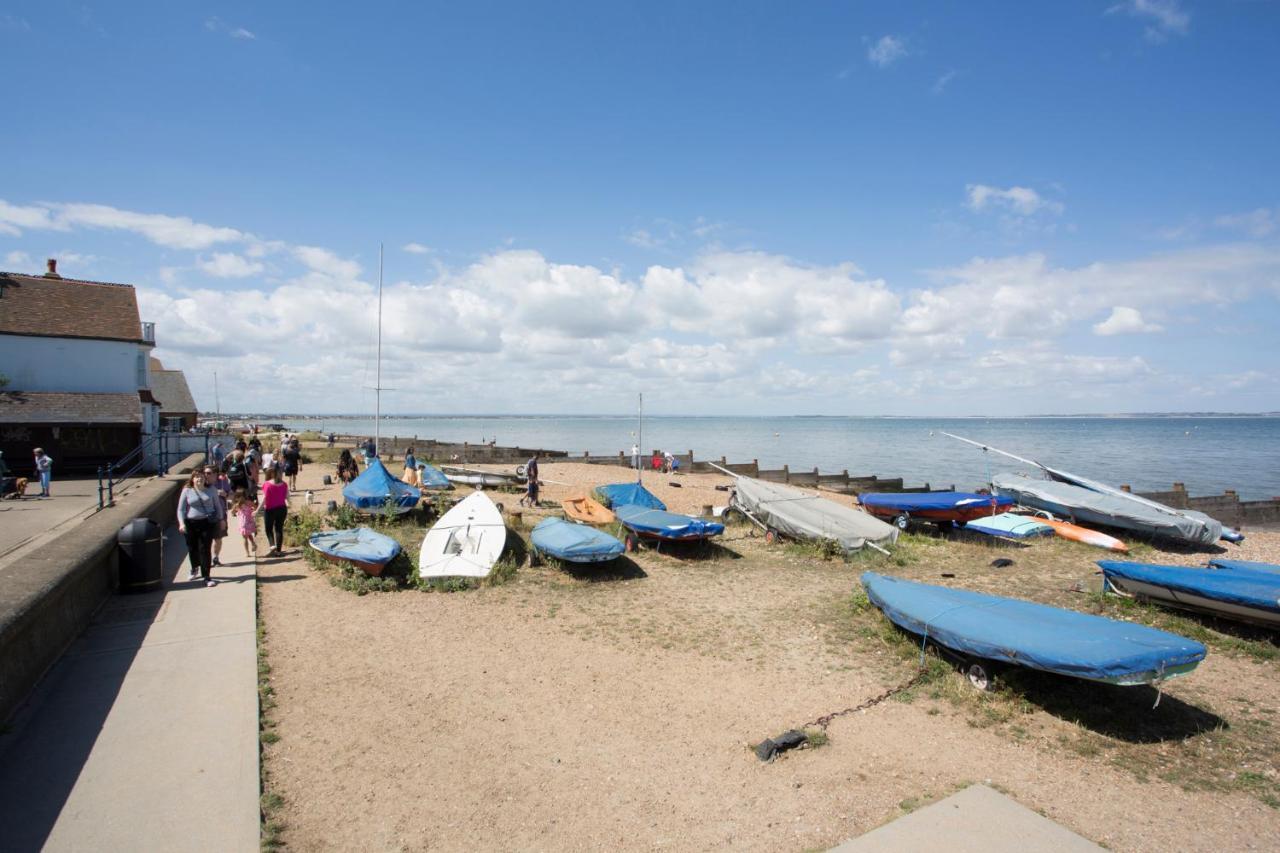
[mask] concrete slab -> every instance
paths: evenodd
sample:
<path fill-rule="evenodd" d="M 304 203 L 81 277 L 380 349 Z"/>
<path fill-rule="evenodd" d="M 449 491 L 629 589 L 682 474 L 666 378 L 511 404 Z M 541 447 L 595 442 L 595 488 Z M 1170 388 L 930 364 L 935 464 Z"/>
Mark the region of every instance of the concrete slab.
<path fill-rule="evenodd" d="M 88 479 L 54 481 L 51 487 L 52 498 L 38 498 L 39 485 L 28 486 L 28 496 L 0 501 L 0 575 L 10 566 L 20 565 L 21 555 L 57 531 L 77 522 L 98 510 L 98 480 Z M 116 486 L 115 494 L 117 498 L 148 478 L 138 478 L 125 481 Z"/>
<path fill-rule="evenodd" d="M 831 853 L 860 853 L 864 851 L 936 851 L 950 853 L 1035 853 L 1039 851 L 1098 851 L 1102 848 L 985 785 L 973 785 L 953 795 L 833 848 Z"/>
<path fill-rule="evenodd" d="M 224 540 L 223 567 L 215 568 L 216 588 L 186 580 L 185 548 L 174 527 L 166 531 L 166 576 L 162 592 L 111 598 L 93 624 L 43 680 L 0 741 L 0 837 L 6 850 L 187 850 L 254 851 L 259 847 L 259 792 L 255 597 L 256 568 L 237 536 Z"/>

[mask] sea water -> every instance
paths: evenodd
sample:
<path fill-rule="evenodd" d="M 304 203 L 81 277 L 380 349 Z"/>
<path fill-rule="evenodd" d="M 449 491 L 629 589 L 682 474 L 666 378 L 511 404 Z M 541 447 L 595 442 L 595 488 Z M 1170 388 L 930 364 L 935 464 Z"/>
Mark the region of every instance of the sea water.
<path fill-rule="evenodd" d="M 790 467 L 794 471 L 848 472 L 853 476 L 903 477 L 907 484 L 970 490 L 987 482 L 991 472 L 1031 470 L 1028 466 L 941 435 L 945 430 L 1048 465 L 1115 485 L 1129 484 L 1137 491 L 1164 491 L 1178 480 L 1194 495 L 1218 494 L 1233 488 L 1244 501 L 1280 497 L 1280 417 L 939 418 L 763 417 L 694 417 L 646 416 L 641 425 L 634 416 L 473 416 L 383 417 L 381 435 L 562 450 L 576 456 L 627 453 L 637 440 L 646 456 L 656 449 L 678 453 L 692 451 L 696 459 L 758 462 L 762 468 Z M 373 435 L 373 418 L 335 418 L 286 421 L 289 429 Z"/>

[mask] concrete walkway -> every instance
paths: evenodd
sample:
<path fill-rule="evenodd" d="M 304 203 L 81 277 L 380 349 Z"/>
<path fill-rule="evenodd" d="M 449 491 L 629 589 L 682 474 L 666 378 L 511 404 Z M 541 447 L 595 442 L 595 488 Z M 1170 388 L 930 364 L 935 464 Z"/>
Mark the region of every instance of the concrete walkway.
<path fill-rule="evenodd" d="M 953 795 L 833 848 L 831 853 L 859 853 L 863 851 L 899 851 L 951 853 L 1032 853 L 1065 851 L 1069 853 L 1098 853 L 1102 848 L 987 786 L 973 785 Z"/>
<path fill-rule="evenodd" d="M 98 481 L 94 478 L 68 480 L 54 480 L 51 486 L 52 498 L 39 498 L 39 483 L 29 486 L 25 497 L 0 501 L 0 567 L 20 560 L 21 555 L 98 510 Z M 116 499 L 149 478 L 143 477 L 124 481 L 115 488 Z"/>
<path fill-rule="evenodd" d="M 256 851 L 259 846 L 259 776 L 255 596 L 257 567 L 234 532 L 224 543 L 223 566 L 213 569 L 220 585 L 208 589 L 202 581 L 188 581 L 185 545 L 175 526 L 165 531 L 166 576 L 163 591 L 110 598 L 87 631 L 46 675 L 0 739 L 0 847 L 7 851 L 189 851 Z"/>

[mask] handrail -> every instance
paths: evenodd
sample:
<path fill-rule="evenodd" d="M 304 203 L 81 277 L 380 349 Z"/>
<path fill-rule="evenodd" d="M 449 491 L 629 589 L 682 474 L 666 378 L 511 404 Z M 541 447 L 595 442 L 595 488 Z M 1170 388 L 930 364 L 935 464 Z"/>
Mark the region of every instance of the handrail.
<path fill-rule="evenodd" d="M 148 451 L 157 447 L 157 475 L 168 474 L 170 459 L 169 437 L 182 435 L 180 433 L 158 432 L 148 437 L 122 458 L 113 463 L 98 468 L 98 509 L 114 505 L 114 487 L 133 476 L 147 464 L 150 455 Z M 209 460 L 209 432 L 203 434 L 205 459 Z"/>

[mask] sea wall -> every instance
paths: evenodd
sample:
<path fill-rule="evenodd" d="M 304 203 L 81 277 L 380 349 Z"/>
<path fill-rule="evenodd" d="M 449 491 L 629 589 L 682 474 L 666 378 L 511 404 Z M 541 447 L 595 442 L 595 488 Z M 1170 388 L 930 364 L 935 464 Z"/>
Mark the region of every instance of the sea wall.
<path fill-rule="evenodd" d="M 6 573 L 6 582 L 0 588 L 0 722 L 8 719 L 43 675 L 89 624 L 97 610 L 119 587 L 118 532 L 133 518 L 146 517 L 166 527 L 173 521 L 185 473 L 204 461 L 202 455 L 192 455 L 174 467 L 172 475 L 147 481 L 118 498 L 116 505 L 95 513 L 29 554 Z"/>
<path fill-rule="evenodd" d="M 1177 509 L 1189 509 L 1204 513 L 1230 526 L 1245 527 L 1264 525 L 1280 525 L 1280 497 L 1259 501 L 1241 501 L 1235 490 L 1226 490 L 1222 495 L 1190 496 L 1182 482 L 1175 482 L 1170 491 L 1139 493 L 1139 495 Z M 1129 485 L 1122 485 L 1122 490 L 1131 491 Z"/>

